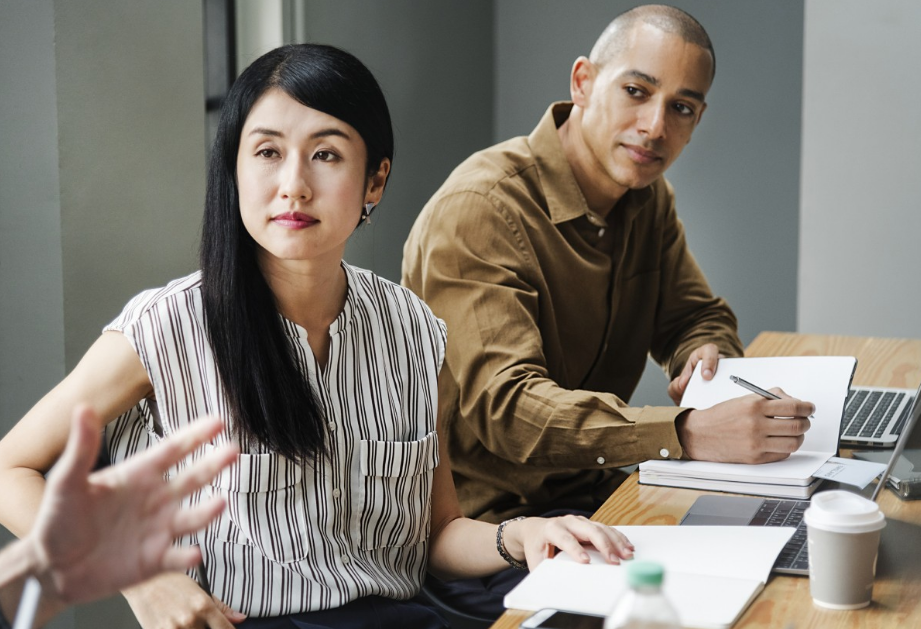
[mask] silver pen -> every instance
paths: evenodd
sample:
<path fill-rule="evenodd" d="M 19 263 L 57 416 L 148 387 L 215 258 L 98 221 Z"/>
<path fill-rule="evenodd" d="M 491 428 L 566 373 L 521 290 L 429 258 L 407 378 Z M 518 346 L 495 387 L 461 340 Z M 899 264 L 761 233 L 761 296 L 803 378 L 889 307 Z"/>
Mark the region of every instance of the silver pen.
<path fill-rule="evenodd" d="M 734 383 L 743 387 L 767 399 L 781 399 L 779 396 L 769 391 L 763 389 L 743 379 L 733 375 L 730 375 L 730 380 Z"/>
<path fill-rule="evenodd" d="M 732 382 L 767 399 L 777 400 L 781 399 L 779 396 L 771 392 L 761 388 L 739 377 L 732 375 L 728 376 Z M 814 413 L 808 417 L 814 420 Z"/>

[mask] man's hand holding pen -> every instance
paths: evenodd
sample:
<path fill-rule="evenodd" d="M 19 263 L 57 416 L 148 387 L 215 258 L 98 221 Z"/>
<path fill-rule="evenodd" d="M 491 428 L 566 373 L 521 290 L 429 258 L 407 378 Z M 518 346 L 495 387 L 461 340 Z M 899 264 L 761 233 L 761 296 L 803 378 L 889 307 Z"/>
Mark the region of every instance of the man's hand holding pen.
<path fill-rule="evenodd" d="M 741 463 L 764 463 L 786 459 L 802 445 L 805 433 L 810 427 L 809 417 L 814 413 L 816 407 L 811 403 L 790 397 L 781 390 L 776 388 L 769 391 L 777 399 L 770 399 L 760 394 L 748 395 L 726 401 L 704 410 L 687 410 L 676 419 L 676 429 L 685 454 L 692 459 L 711 461 Z"/>

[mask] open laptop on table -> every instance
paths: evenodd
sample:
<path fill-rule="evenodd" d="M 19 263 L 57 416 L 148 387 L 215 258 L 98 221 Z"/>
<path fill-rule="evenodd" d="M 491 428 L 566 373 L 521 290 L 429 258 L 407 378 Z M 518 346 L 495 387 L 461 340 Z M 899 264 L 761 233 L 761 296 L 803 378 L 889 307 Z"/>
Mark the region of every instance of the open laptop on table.
<path fill-rule="evenodd" d="M 843 445 L 861 447 L 891 447 L 895 445 L 904 427 L 913 403 L 919 392 L 910 389 L 863 386 L 852 386 L 846 399 L 839 440 Z"/>
<path fill-rule="evenodd" d="M 797 530 L 779 555 L 772 571 L 785 574 L 808 575 L 808 560 L 806 538 L 806 526 L 803 520 L 803 514 L 809 505 L 809 500 L 789 500 L 755 497 L 706 495 L 698 498 L 682 519 L 680 525 L 731 525 L 770 526 L 795 526 Z M 886 468 L 874 489 L 871 498 L 875 501 L 888 480 L 889 476 L 916 427 L 921 416 L 921 387 L 919 387 L 910 408 L 906 413 L 906 422 L 891 454 Z"/>

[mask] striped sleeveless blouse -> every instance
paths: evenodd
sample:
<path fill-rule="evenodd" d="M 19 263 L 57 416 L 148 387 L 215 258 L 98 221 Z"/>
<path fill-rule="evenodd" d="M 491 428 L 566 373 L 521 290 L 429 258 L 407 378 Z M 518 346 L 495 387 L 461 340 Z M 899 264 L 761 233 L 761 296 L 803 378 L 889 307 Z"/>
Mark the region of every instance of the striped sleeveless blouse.
<path fill-rule="evenodd" d="M 436 431 L 437 376 L 444 359 L 446 328 L 418 297 L 398 285 L 343 263 L 348 285 L 345 307 L 330 328 L 329 363 L 321 371 L 309 346 L 305 329 L 282 319 L 297 361 L 324 406 L 330 455 L 310 466 L 301 466 L 273 452 L 245 449 L 238 462 L 188 502 L 193 503 L 212 493 L 224 495 L 229 505 L 224 514 L 203 532 L 181 542 L 200 544 L 213 594 L 233 608 L 255 618 L 334 608 L 368 594 L 406 600 L 418 593 L 426 570 L 433 473 L 439 461 Z M 107 443 L 114 462 L 149 446 L 202 414 L 216 414 L 231 422 L 204 327 L 199 271 L 161 288 L 143 292 L 130 301 L 119 317 L 104 329 L 122 332 L 137 352 L 153 384 L 154 395 L 108 425 Z"/>

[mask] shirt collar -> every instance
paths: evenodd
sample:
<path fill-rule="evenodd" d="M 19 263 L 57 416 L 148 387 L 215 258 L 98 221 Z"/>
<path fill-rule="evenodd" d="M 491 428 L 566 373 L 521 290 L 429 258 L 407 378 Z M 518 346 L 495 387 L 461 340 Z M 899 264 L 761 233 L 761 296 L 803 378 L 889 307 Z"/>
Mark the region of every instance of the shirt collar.
<path fill-rule="evenodd" d="M 343 309 L 334 321 L 330 324 L 329 335 L 333 336 L 348 328 L 356 308 L 358 284 L 358 275 L 355 269 L 343 260 L 340 263 L 345 272 L 347 285 L 346 297 Z M 278 314 L 288 335 L 295 338 L 306 341 L 308 337 L 307 332 L 303 327 L 287 319 L 279 312 Z"/>
<path fill-rule="evenodd" d="M 532 149 L 537 169 L 547 201 L 551 222 L 557 224 L 584 216 L 594 224 L 604 224 L 604 220 L 589 208 L 564 153 L 558 133 L 558 129 L 568 118 L 573 106 L 572 102 L 561 101 L 551 104 L 536 127 L 528 137 L 528 142 Z M 637 190 L 630 190 L 618 201 L 616 211 L 628 220 L 632 219 L 647 201 L 652 192 L 652 186 Z"/>

